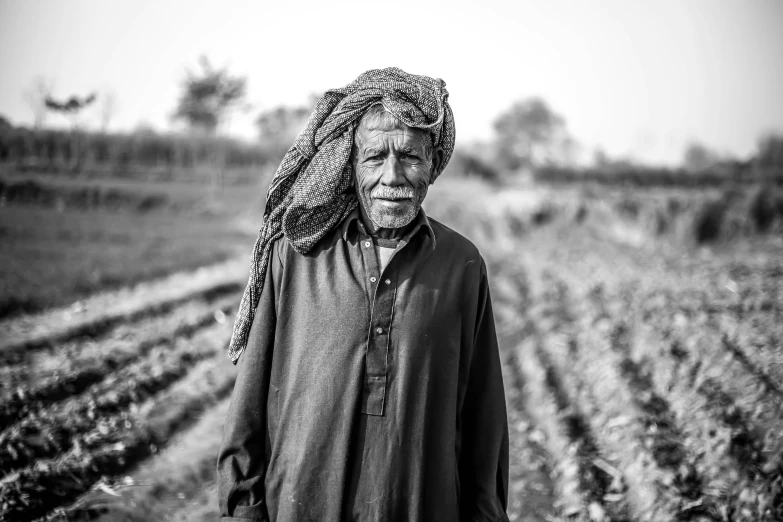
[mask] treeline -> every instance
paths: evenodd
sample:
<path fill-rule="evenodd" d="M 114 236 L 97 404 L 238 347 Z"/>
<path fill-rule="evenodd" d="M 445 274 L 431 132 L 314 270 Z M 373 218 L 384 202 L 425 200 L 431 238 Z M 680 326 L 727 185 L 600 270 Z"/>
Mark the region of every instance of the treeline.
<path fill-rule="evenodd" d="M 201 135 L 162 134 L 151 131 L 142 131 L 110 134 L 46 129 L 36 131 L 20 127 L 0 128 L 0 162 L 11 163 L 23 170 L 59 171 L 98 168 L 109 171 L 115 174 L 153 168 L 160 170 L 188 170 L 203 166 L 225 169 L 238 169 L 257 168 L 272 160 L 270 153 L 257 143 L 247 143 L 229 138 Z"/>
<path fill-rule="evenodd" d="M 760 166 L 750 162 L 732 162 L 728 164 L 717 165 L 711 169 L 697 172 L 692 172 L 682 168 L 654 168 L 645 166 L 575 168 L 552 166 L 539 167 L 532 175 L 537 182 L 555 184 L 592 183 L 610 185 L 621 185 L 637 187 L 689 187 L 693 188 L 710 187 L 718 187 L 726 185 L 764 183 L 783 187 L 783 167 Z"/>

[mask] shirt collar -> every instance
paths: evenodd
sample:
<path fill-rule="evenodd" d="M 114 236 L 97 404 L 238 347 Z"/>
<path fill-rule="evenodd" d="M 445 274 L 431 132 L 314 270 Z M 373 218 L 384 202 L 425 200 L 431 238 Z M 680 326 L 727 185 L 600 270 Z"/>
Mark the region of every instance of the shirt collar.
<path fill-rule="evenodd" d="M 432 248 L 435 248 L 436 239 L 434 231 L 427 216 L 423 208 L 420 208 L 418 213 L 413 222 L 413 225 L 401 240 L 407 243 L 417 234 L 422 231 L 428 235 L 432 242 Z M 348 241 L 352 234 L 358 231 L 366 236 L 369 235 L 366 231 L 361 219 L 360 211 L 358 205 L 343 221 L 340 226 L 343 239 Z"/>

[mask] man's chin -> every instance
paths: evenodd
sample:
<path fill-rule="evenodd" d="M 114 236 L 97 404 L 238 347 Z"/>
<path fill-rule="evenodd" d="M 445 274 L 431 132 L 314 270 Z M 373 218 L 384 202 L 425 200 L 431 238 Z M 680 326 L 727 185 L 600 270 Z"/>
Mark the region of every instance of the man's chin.
<path fill-rule="evenodd" d="M 388 208 L 383 211 L 374 210 L 371 214 L 371 218 L 375 226 L 379 228 L 401 228 L 412 222 L 416 215 L 418 210 L 409 201 L 407 205 L 399 205 L 398 211 L 390 211 Z"/>

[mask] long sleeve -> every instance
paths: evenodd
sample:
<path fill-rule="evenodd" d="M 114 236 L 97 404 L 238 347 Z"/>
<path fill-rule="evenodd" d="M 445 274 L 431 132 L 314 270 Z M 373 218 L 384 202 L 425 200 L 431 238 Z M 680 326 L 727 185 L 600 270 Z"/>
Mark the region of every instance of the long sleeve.
<path fill-rule="evenodd" d="M 274 273 L 278 272 L 277 267 L 276 248 L 273 248 L 263 292 L 257 307 L 247 346 L 238 362 L 239 368 L 224 429 L 222 444 L 217 463 L 219 506 L 223 522 L 255 520 L 268 521 L 267 507 L 265 500 L 264 481 L 267 462 L 267 404 L 276 320 Z"/>
<path fill-rule="evenodd" d="M 468 381 L 460 417 L 462 435 L 459 465 L 461 520 L 486 522 L 507 521 L 506 511 L 508 494 L 509 456 L 508 425 L 500 359 L 486 269 L 482 260 L 479 288 L 478 311 Z"/>

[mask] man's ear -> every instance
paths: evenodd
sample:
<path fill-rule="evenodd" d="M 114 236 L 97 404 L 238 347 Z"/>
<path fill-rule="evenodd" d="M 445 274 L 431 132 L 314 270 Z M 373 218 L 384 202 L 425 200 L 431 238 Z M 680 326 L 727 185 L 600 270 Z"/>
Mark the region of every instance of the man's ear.
<path fill-rule="evenodd" d="M 434 184 L 435 181 L 441 172 L 441 167 L 445 158 L 445 154 L 442 148 L 438 147 L 432 152 L 431 170 L 430 185 Z"/>

